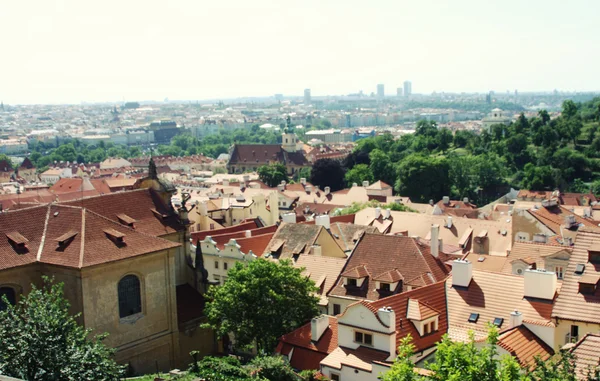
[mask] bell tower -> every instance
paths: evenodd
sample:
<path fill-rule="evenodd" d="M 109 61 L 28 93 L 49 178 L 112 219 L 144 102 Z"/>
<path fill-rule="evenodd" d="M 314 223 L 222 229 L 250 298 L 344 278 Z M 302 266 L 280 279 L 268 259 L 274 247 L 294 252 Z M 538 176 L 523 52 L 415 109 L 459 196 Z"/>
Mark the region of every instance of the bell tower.
<path fill-rule="evenodd" d="M 286 126 L 282 134 L 282 147 L 285 151 L 290 152 L 296 152 L 297 148 L 296 147 L 298 141 L 297 137 L 294 132 L 294 130 L 291 126 L 291 119 L 289 114 L 286 119 Z"/>

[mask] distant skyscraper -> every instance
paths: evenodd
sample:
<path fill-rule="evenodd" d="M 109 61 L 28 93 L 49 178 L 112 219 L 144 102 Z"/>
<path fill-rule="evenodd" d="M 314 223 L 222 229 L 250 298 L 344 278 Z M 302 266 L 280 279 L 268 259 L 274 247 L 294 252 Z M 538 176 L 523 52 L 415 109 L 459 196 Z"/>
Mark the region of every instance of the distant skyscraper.
<path fill-rule="evenodd" d="M 307 104 L 311 104 L 311 90 L 309 89 L 305 89 L 304 92 L 304 104 L 309 105 Z"/>
<path fill-rule="evenodd" d="M 404 84 L 404 96 L 408 97 L 409 96 L 412 94 L 412 83 L 409 81 L 405 81 Z"/>
<path fill-rule="evenodd" d="M 403 89 L 402 87 L 398 87 L 397 90 L 397 96 L 399 97 L 403 96 Z"/>
<path fill-rule="evenodd" d="M 380 98 L 384 98 L 385 94 L 384 89 L 384 84 L 378 84 L 377 87 L 377 97 Z"/>

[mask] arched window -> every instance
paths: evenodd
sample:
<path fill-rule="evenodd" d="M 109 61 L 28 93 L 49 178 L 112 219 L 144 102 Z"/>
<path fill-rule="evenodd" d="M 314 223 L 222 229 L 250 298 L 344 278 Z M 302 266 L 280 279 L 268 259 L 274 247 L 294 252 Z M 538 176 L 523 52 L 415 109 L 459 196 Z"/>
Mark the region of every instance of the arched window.
<path fill-rule="evenodd" d="M 14 288 L 10 287 L 0 287 L 0 311 L 6 310 L 7 306 L 2 296 L 6 296 L 6 298 L 11 305 L 15 305 L 16 303 L 16 294 Z"/>
<path fill-rule="evenodd" d="M 140 281 L 138 277 L 134 275 L 127 275 L 120 280 L 118 286 L 119 314 L 121 318 L 136 314 L 141 312 L 141 296 Z"/>

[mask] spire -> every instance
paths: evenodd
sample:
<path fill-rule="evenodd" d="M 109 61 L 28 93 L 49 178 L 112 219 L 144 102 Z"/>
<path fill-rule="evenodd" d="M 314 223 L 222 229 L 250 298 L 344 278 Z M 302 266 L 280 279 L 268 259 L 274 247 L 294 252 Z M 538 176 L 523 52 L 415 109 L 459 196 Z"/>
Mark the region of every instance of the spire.
<path fill-rule="evenodd" d="M 208 283 L 208 273 L 204 266 L 203 259 L 203 257 L 201 247 L 201 242 L 199 239 L 196 243 L 196 253 L 194 265 L 196 272 L 197 273 L 201 273 L 202 277 L 202 278 L 201 282 L 205 284 Z"/>
<path fill-rule="evenodd" d="M 152 179 L 157 180 L 158 178 L 157 170 L 156 165 L 152 157 L 151 156 L 149 163 L 149 178 Z"/>

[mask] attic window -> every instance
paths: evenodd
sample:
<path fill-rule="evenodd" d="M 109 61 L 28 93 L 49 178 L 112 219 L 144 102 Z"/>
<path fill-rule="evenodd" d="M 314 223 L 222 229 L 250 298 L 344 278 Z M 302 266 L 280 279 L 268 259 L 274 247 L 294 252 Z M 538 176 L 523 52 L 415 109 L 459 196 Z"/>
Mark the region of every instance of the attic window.
<path fill-rule="evenodd" d="M 473 323 L 477 323 L 477 322 L 479 318 L 479 313 L 471 313 L 469 317 L 468 322 Z"/>
<path fill-rule="evenodd" d="M 502 326 L 504 319 L 502 318 L 498 318 L 498 317 L 493 320 L 493 325 L 499 328 Z"/>
<path fill-rule="evenodd" d="M 584 273 L 585 269 L 585 264 L 577 264 L 574 273 L 577 275 L 582 275 Z"/>
<path fill-rule="evenodd" d="M 357 279 L 352 278 L 348 278 L 347 281 L 347 286 L 350 287 L 357 287 Z"/>
<path fill-rule="evenodd" d="M 123 224 L 129 226 L 129 227 L 133 227 L 136 220 L 127 215 L 123 213 L 117 215 L 118 220 Z"/>
<path fill-rule="evenodd" d="M 111 228 L 108 228 L 103 230 L 104 232 L 108 237 L 110 239 L 114 242 L 118 244 L 123 244 L 124 240 L 125 234 L 122 233 L 116 230 Z"/>
<path fill-rule="evenodd" d="M 594 248 L 594 250 L 593 251 L 591 247 L 588 252 L 589 262 L 595 264 L 600 264 L 600 250 L 596 250 L 599 249 L 600 249 L 600 248 Z"/>
<path fill-rule="evenodd" d="M 391 291 L 391 285 L 389 283 L 385 283 L 381 282 L 380 285 L 379 290 L 382 291 L 387 292 Z"/>
<path fill-rule="evenodd" d="M 78 233 L 77 231 L 72 230 L 54 239 L 58 242 L 59 248 L 64 248 L 70 244 L 70 243 L 75 237 Z"/>
<path fill-rule="evenodd" d="M 15 231 L 13 232 L 6 233 L 7 238 L 8 238 L 11 245 L 15 251 L 19 254 L 23 254 L 28 252 L 27 244 L 29 240 L 19 233 Z"/>

